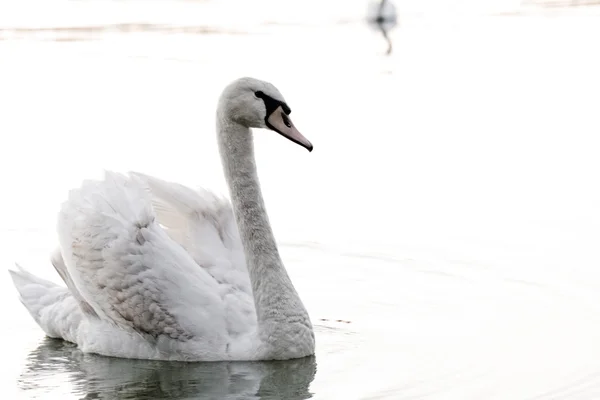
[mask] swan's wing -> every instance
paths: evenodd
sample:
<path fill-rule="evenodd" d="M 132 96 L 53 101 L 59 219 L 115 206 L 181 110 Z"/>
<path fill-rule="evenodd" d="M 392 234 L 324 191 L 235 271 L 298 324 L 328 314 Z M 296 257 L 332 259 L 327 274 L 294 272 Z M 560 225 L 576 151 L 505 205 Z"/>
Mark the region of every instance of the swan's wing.
<path fill-rule="evenodd" d="M 152 203 L 159 222 L 173 240 L 177 241 L 203 269 L 209 273 L 219 284 L 219 291 L 225 307 L 227 328 L 230 335 L 239 335 L 252 330 L 256 325 L 256 315 L 254 301 L 241 240 L 230 202 L 205 190 L 195 191 L 185 186 L 138 173 L 130 173 L 144 182 L 152 195 Z"/>
<path fill-rule="evenodd" d="M 203 269 L 199 267 L 184 249 L 169 237 L 156 221 L 148 194 L 139 183 L 118 174 L 107 173 L 104 181 L 85 181 L 80 189 L 73 190 L 61 209 L 58 226 L 59 237 L 63 258 L 73 284 L 82 297 L 102 319 L 111 321 L 122 328 L 139 333 L 160 345 L 160 339 L 165 337 L 176 340 L 185 341 L 200 337 L 215 351 L 222 352 L 227 336 L 223 301 L 220 295 L 218 282 Z"/>
<path fill-rule="evenodd" d="M 231 205 L 226 199 L 220 198 L 206 190 L 195 191 L 183 185 L 166 181 L 139 173 L 130 173 L 145 182 L 152 194 L 152 203 L 160 224 L 166 229 L 167 233 L 185 249 L 193 257 L 195 261 L 209 272 L 219 283 L 231 285 L 244 293 L 251 294 L 251 287 L 241 240 Z"/>
<path fill-rule="evenodd" d="M 75 343 L 77 339 L 79 330 L 84 314 L 75 298 L 66 287 L 57 285 L 34 275 L 17 265 L 17 269 L 9 270 L 14 284 L 18 291 L 20 300 L 34 319 L 49 337 L 60 338 Z"/>
<path fill-rule="evenodd" d="M 65 283 L 69 291 L 74 298 L 77 302 L 84 314 L 91 316 L 97 317 L 97 315 L 92 307 L 85 300 L 79 292 L 72 279 L 63 260 L 62 255 L 59 248 L 52 253 L 51 258 L 51 262 L 57 272 L 62 279 Z"/>

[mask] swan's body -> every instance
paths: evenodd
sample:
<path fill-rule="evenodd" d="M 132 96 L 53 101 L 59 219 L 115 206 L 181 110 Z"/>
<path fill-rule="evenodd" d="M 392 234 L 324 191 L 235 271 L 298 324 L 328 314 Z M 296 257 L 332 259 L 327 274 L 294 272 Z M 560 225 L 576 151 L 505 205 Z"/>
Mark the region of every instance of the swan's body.
<path fill-rule="evenodd" d="M 41 279 L 21 269 L 11 273 L 24 305 L 47 335 L 76 343 L 85 352 L 129 358 L 212 361 L 234 360 L 286 359 L 303 357 L 314 353 L 314 335 L 309 317 L 282 264 L 266 214 L 256 173 L 250 127 L 267 127 L 312 151 L 312 146 L 293 126 L 287 115 L 290 111 L 279 92 L 271 84 L 244 77 L 224 89 L 217 112 L 217 125 L 219 146 L 232 200 L 232 205 L 206 191 L 196 192 L 183 186 L 139 174 L 123 175 L 108 172 L 103 181 L 89 181 L 71 192 L 60 213 L 58 227 L 60 250 L 53 254 L 52 263 L 66 284 L 66 288 Z"/>

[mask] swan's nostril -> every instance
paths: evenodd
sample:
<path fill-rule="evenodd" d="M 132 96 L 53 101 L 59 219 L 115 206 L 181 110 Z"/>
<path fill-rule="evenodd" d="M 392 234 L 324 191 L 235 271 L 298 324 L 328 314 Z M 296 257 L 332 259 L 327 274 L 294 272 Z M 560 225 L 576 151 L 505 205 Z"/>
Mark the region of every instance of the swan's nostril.
<path fill-rule="evenodd" d="M 292 126 L 290 121 L 286 114 L 282 113 L 281 114 L 282 118 L 285 125 L 289 128 L 293 127 Z"/>

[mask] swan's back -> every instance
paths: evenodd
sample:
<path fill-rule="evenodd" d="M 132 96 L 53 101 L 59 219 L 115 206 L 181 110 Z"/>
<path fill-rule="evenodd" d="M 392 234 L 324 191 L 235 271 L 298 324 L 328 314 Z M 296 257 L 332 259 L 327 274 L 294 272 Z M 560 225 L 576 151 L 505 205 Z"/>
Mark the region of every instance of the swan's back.
<path fill-rule="evenodd" d="M 207 192 L 195 192 L 188 188 L 138 174 L 130 178 L 108 172 L 104 181 L 87 181 L 78 189 L 71 192 L 60 213 L 58 228 L 62 255 L 53 254 L 53 264 L 69 288 L 63 289 L 23 271 L 14 273 L 13 277 L 27 308 L 49 335 L 78 343 L 84 351 L 137 358 L 200 360 L 251 359 L 255 356 L 256 315 L 242 249 L 230 206 L 224 201 Z M 68 307 L 77 321 L 61 330 L 51 321 L 42 326 L 39 315 L 43 307 L 54 310 Z M 31 295 L 44 296 L 40 291 L 58 293 L 49 299 L 53 304 L 36 304 Z"/>
<path fill-rule="evenodd" d="M 112 322 L 122 329 L 138 333 L 149 340 L 164 337 L 184 342 L 198 336 L 221 335 L 224 328 L 221 305 L 218 296 L 218 283 L 205 271 L 197 265 L 183 249 L 170 239 L 158 224 L 148 195 L 141 186 L 121 175 L 108 173 L 106 179 L 100 182 L 90 181 L 84 183 L 81 189 L 73 190 L 60 213 L 58 231 L 62 252 L 68 272 L 79 292 L 101 318 Z M 211 321 L 213 327 L 209 328 L 198 323 L 198 317 L 205 322 Z"/>

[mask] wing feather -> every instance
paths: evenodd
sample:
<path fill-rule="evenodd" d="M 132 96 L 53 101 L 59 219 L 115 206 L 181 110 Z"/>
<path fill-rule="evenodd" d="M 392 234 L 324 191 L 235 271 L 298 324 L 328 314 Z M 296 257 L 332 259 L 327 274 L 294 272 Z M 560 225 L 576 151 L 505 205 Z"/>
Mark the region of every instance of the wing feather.
<path fill-rule="evenodd" d="M 231 205 L 228 201 L 206 190 L 194 190 L 183 185 L 163 180 L 139 173 L 130 173 L 143 181 L 152 196 L 152 204 L 158 220 L 172 239 L 179 243 L 201 267 L 207 271 L 219 284 L 219 292 L 225 303 L 227 315 L 228 331 L 232 334 L 242 333 L 256 325 L 256 318 L 254 301 L 241 240 Z"/>
<path fill-rule="evenodd" d="M 180 341 L 200 338 L 216 351 L 221 351 L 227 340 L 224 303 L 219 292 L 219 283 L 206 271 L 198 265 L 190 255 L 159 226 L 147 191 L 136 181 L 119 174 L 107 172 L 104 181 L 86 181 L 81 188 L 71 192 L 60 213 L 58 229 L 62 254 L 68 274 L 81 297 L 101 318 L 109 320 L 124 329 L 136 331 L 149 339 L 165 337 Z"/>

